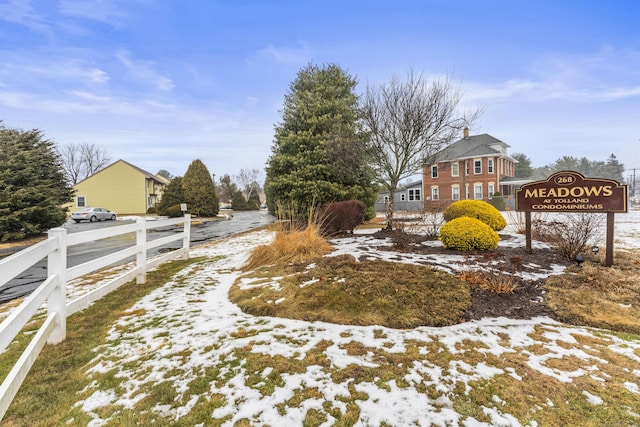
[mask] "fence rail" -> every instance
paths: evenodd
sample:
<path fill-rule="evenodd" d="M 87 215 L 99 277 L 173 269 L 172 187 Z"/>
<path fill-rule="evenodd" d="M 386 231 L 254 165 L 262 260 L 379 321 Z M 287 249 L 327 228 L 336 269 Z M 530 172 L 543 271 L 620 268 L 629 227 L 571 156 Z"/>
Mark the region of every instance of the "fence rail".
<path fill-rule="evenodd" d="M 56 228 L 49 231 L 48 239 L 27 248 L 0 261 L 0 287 L 43 259 L 47 258 L 47 279 L 21 303 L 0 325 L 0 354 L 6 349 L 43 304 L 47 303 L 47 318 L 0 386 L 0 420 L 2 419 L 38 355 L 46 343 L 56 344 L 66 339 L 66 318 L 76 312 L 85 309 L 94 302 L 120 286 L 134 279 L 140 284 L 145 282 L 147 270 L 171 259 L 179 257 L 188 258 L 189 250 L 191 217 L 187 214 L 185 217 L 149 222 L 142 218 L 132 224 L 70 234 L 63 228 Z M 136 238 L 135 245 L 70 268 L 67 267 L 67 247 L 107 238 L 135 232 Z M 131 257 L 135 256 L 135 265 L 130 269 L 97 288 L 67 303 L 66 292 L 67 282 Z M 147 241 L 147 230 L 184 223 L 183 231 L 169 236 Z M 170 243 L 182 239 L 182 246 L 178 249 L 152 259 L 147 260 L 147 250 Z"/>

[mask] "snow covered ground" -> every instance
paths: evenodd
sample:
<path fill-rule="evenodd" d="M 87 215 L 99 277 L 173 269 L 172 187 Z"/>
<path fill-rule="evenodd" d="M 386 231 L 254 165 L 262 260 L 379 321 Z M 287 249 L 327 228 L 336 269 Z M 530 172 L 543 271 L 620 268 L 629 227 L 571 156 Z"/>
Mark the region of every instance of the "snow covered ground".
<path fill-rule="evenodd" d="M 508 396 L 495 396 L 481 409 L 485 421 L 457 412 L 450 397 L 482 380 L 504 375 L 521 382 L 529 373 L 554 379 L 564 384 L 587 380 L 601 384 L 602 389 L 618 382 L 640 402 L 640 368 L 625 371 L 624 376 L 613 379 L 604 360 L 607 353 L 614 353 L 640 367 L 640 341 L 628 341 L 602 331 L 566 326 L 547 318 L 524 320 L 494 318 L 442 328 L 423 327 L 410 330 L 396 330 L 377 326 L 365 327 L 251 316 L 240 311 L 228 298 L 228 289 L 241 274 L 238 270 L 254 246 L 268 242 L 273 237 L 269 231 L 257 231 L 192 249 L 192 257 L 205 256 L 209 261 L 186 268 L 173 280 L 141 300 L 111 330 L 104 344 L 95 349 L 96 357 L 86 370 L 94 382 L 79 394 L 77 406 L 92 416 L 91 426 L 104 425 L 117 417 L 120 410 L 135 407 L 155 385 L 169 381 L 177 396 L 171 404 L 160 403 L 152 410 L 172 420 L 180 420 L 215 395 L 222 399 L 210 415 L 230 427 L 243 418 L 253 425 L 288 426 L 301 425 L 310 410 L 326 414 L 325 426 L 334 425 L 337 415 L 349 412 L 348 398 L 358 392 L 358 426 L 409 425 L 520 426 L 518 419 L 503 408 Z M 377 355 L 398 355 L 416 349 L 419 356 L 413 363 L 397 367 L 404 372 L 402 384 L 377 378 L 366 381 L 336 380 L 336 373 L 355 367 L 375 368 L 383 363 Z M 616 215 L 616 246 L 630 248 L 640 248 L 640 211 Z M 256 371 L 246 354 L 265 360 L 281 358 L 301 363 L 303 368 L 281 372 L 269 365 Z M 347 238 L 336 242 L 337 252 L 366 251 L 366 245 Z M 189 386 L 211 368 L 219 373 L 202 392 Z M 592 388 L 581 393 L 585 405 L 603 405 L 603 400 Z M 564 403 L 547 400 L 538 401 L 532 412 L 541 411 Z M 471 348 L 486 355 L 488 361 L 470 362 L 466 357 Z M 579 367 L 567 368 L 552 362 L 570 357 Z M 360 353 L 347 351 L 354 343 L 370 351 Z M 450 357 L 444 361 L 431 357 L 434 349 Z M 116 388 L 107 386 L 113 375 L 122 381 Z M 640 406 L 627 410 L 637 416 L 640 425 Z M 451 264 L 451 258 L 432 259 L 436 263 Z M 527 425 L 536 426 L 535 413 Z M 312 356 L 327 363 L 311 363 Z M 498 364 L 490 355 L 505 360 Z"/>

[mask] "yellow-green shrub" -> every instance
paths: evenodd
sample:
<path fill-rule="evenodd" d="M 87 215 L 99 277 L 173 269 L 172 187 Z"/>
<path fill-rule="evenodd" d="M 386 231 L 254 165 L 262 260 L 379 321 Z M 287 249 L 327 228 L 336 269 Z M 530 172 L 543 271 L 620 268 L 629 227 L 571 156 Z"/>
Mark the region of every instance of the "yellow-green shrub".
<path fill-rule="evenodd" d="M 440 230 L 440 238 L 445 248 L 465 251 L 478 250 L 492 250 L 496 248 L 500 239 L 499 235 L 488 225 L 477 219 L 463 216 L 458 218 L 453 219 L 442 226 Z"/>
<path fill-rule="evenodd" d="M 497 209 L 488 203 L 481 200 L 460 200 L 449 205 L 445 210 L 443 214 L 445 221 L 450 221 L 456 218 L 463 217 L 468 217 L 477 219 L 488 225 L 495 231 L 499 231 L 505 228 L 507 224 L 505 219 Z"/>

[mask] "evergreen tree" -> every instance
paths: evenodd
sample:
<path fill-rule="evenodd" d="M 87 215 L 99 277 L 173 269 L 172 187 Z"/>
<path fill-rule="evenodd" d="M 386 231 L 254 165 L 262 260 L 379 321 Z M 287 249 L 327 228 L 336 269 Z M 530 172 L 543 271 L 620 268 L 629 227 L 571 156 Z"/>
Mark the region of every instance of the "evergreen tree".
<path fill-rule="evenodd" d="M 238 190 L 233 194 L 231 206 L 232 205 L 232 210 L 248 210 L 248 204 L 244 197 L 242 191 Z"/>
<path fill-rule="evenodd" d="M 261 203 L 259 195 L 256 189 L 250 193 L 250 195 L 248 201 L 247 200 L 249 210 L 259 210 L 261 205 Z"/>
<path fill-rule="evenodd" d="M 321 206 L 330 202 L 351 199 L 357 199 L 372 207 L 377 195 L 377 189 L 373 182 L 372 172 L 367 163 L 366 135 L 361 131 L 359 121 L 358 98 L 354 91 L 357 81 L 336 65 L 319 66 L 309 65 L 298 72 L 296 79 L 291 84 L 285 98 L 281 123 L 275 127 L 275 140 L 266 170 L 265 191 L 270 212 L 275 213 L 279 205 L 297 209 L 304 216 L 312 205 Z"/>
<path fill-rule="evenodd" d="M 620 183 L 624 183 L 624 165 L 617 160 L 616 156 L 612 153 L 607 160 L 602 177 L 615 180 Z"/>
<path fill-rule="evenodd" d="M 161 199 L 157 206 L 158 214 L 163 215 L 167 215 L 167 210 L 172 206 L 183 203 L 186 203 L 186 199 L 184 193 L 182 185 L 182 177 L 174 177 L 164 189 Z"/>
<path fill-rule="evenodd" d="M 515 166 L 515 177 L 522 178 L 530 178 L 533 174 L 533 169 L 531 165 L 531 161 L 529 157 L 522 153 L 515 153 L 511 156 L 519 162 Z"/>
<path fill-rule="evenodd" d="M 170 181 L 171 180 L 174 178 L 172 174 L 168 171 L 164 169 L 160 169 L 156 174 L 158 176 L 163 177 Z"/>
<path fill-rule="evenodd" d="M 586 177 L 593 178 L 605 178 L 615 180 L 619 182 L 623 182 L 624 165 L 619 162 L 613 153 L 606 161 L 592 161 L 585 157 L 577 158 L 570 156 L 564 156 L 557 160 L 551 165 L 542 168 L 547 172 L 547 176 L 560 171 L 575 171 L 580 173 Z"/>
<path fill-rule="evenodd" d="M 73 192 L 66 180 L 62 162 L 53 142 L 44 139 L 42 132 L 38 130 L 25 131 L 7 128 L 0 124 L 0 241 L 16 240 L 40 234 L 51 228 L 61 226 L 66 220 L 67 209 L 60 206 L 73 201 Z"/>
<path fill-rule="evenodd" d="M 182 180 L 182 185 L 186 203 L 187 203 L 189 212 L 199 216 L 214 216 L 218 214 L 219 208 L 219 204 L 215 186 L 211 175 L 205 165 L 198 158 L 190 164 Z"/>

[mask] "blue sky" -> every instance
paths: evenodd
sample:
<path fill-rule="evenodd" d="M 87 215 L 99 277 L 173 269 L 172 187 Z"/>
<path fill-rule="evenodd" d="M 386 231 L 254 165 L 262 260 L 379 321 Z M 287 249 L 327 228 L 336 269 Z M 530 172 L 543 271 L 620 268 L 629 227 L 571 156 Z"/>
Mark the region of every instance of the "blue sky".
<path fill-rule="evenodd" d="M 407 74 L 410 69 L 435 78 L 446 75 L 461 85 L 465 105 L 485 107 L 485 112 L 473 133 L 487 133 L 511 145 L 510 153 L 524 152 L 536 167 L 546 165 L 565 155 L 605 161 L 612 152 L 626 165 L 625 179 L 640 162 L 640 2 L 633 0 L 530 1 L 512 0 L 337 1 L 157 0 L 0 0 L 0 118 L 5 126 L 25 129 L 40 128 L 48 138 L 60 144 L 88 142 L 104 148 L 114 161 L 121 158 L 152 173 L 164 168 L 175 175 L 183 175 L 192 159 L 201 159 L 216 176 L 237 174 L 242 169 L 265 169 L 286 91 L 299 70 L 308 64 L 336 63 L 359 80 L 358 91 Z"/>

